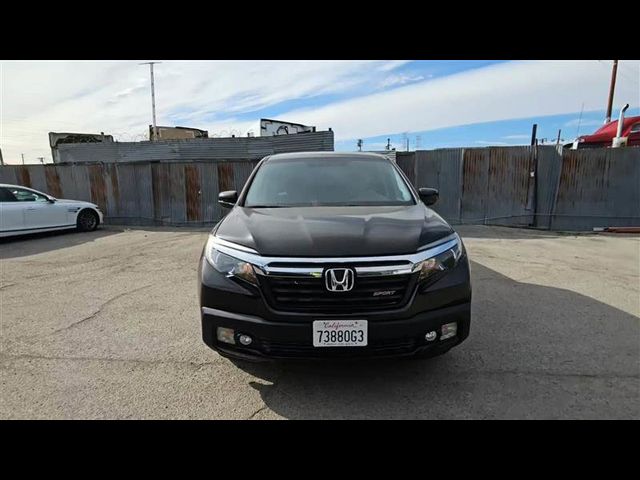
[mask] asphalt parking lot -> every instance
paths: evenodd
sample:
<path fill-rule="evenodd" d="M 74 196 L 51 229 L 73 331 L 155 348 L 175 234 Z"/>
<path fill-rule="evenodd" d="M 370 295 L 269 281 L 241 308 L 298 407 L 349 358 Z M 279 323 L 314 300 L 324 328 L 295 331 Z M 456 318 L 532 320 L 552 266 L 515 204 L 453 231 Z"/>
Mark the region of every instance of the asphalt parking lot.
<path fill-rule="evenodd" d="M 59 418 L 360 419 L 493 419 L 640 418 L 640 236 L 590 234 L 572 235 L 483 226 L 459 227 L 470 254 L 474 295 L 470 339 L 442 357 L 429 360 L 392 360 L 371 362 L 235 364 L 208 349 L 201 341 L 196 285 L 197 262 L 207 234 L 205 230 L 103 228 L 93 233 L 63 233 L 0 241 L 1 398 L 0 418 Z"/>

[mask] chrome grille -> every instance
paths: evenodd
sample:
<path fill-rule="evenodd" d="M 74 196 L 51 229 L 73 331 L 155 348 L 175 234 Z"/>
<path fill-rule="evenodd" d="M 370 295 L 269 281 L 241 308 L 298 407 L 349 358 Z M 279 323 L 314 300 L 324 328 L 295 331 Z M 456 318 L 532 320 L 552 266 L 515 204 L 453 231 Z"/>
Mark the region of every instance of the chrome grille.
<path fill-rule="evenodd" d="M 335 292 L 326 290 L 324 274 L 313 277 L 307 276 L 266 275 L 259 278 L 267 301 L 276 309 L 292 311 L 341 312 L 347 313 L 385 308 L 398 307 L 406 303 L 414 285 L 416 274 L 411 273 L 388 275 L 356 275 L 353 289 L 347 292 Z"/>

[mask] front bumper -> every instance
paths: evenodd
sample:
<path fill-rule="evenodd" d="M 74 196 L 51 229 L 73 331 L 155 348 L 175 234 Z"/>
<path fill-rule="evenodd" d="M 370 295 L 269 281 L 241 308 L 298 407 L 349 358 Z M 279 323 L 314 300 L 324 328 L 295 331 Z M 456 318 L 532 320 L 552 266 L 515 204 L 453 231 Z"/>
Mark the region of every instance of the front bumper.
<path fill-rule="evenodd" d="M 391 357 L 443 352 L 460 343 L 469 335 L 470 323 L 470 302 L 421 313 L 406 319 L 382 320 L 368 320 L 366 313 L 359 317 L 369 321 L 368 332 L 368 345 L 364 347 L 325 347 L 317 348 L 312 346 L 312 321 L 301 323 L 281 322 L 250 315 L 234 313 L 202 306 L 202 332 L 204 342 L 210 347 L 223 355 L 247 360 L 336 358 Z M 219 342 L 216 337 L 217 327 L 233 328 L 236 333 L 236 339 L 239 334 L 249 334 L 254 340 L 250 346 L 242 346 L 236 340 L 236 345 Z M 456 336 L 445 340 L 439 338 L 440 327 L 444 324 L 454 322 L 458 323 Z M 424 339 L 425 333 L 434 330 L 438 333 L 438 338 L 430 343 Z"/>

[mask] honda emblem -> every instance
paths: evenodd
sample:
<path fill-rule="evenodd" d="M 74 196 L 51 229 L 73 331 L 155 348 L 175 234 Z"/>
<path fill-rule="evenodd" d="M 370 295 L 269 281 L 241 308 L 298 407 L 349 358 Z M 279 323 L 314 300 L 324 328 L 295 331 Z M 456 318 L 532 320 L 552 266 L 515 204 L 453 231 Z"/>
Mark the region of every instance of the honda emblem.
<path fill-rule="evenodd" d="M 335 292 L 346 292 L 353 289 L 355 275 L 353 270 L 349 268 L 334 268 L 325 270 L 325 284 L 328 291 Z"/>

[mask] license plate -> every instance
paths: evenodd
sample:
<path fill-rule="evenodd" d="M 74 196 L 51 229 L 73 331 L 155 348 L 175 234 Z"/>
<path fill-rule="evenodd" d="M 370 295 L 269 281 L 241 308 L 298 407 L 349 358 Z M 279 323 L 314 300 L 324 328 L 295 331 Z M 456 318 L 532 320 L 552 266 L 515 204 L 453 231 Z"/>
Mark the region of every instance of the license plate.
<path fill-rule="evenodd" d="M 313 347 L 346 347 L 367 346 L 368 334 L 368 322 L 365 320 L 321 320 L 313 322 Z"/>

